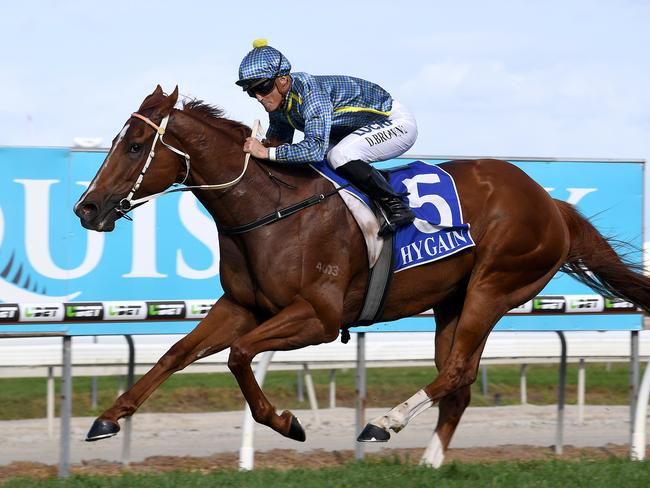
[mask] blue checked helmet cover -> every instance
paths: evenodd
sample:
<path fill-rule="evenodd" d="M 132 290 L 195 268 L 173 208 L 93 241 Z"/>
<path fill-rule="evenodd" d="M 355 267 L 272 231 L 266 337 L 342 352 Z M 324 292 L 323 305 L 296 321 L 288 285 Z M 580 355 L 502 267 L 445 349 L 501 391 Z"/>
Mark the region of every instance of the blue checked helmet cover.
<path fill-rule="evenodd" d="M 291 71 L 291 65 L 288 59 L 276 49 L 267 45 L 265 40 L 256 40 L 253 44 L 254 48 L 245 56 L 240 65 L 239 70 L 239 80 L 236 85 L 243 86 L 249 85 L 251 81 L 263 79 L 275 78 L 279 76 L 286 75 Z"/>

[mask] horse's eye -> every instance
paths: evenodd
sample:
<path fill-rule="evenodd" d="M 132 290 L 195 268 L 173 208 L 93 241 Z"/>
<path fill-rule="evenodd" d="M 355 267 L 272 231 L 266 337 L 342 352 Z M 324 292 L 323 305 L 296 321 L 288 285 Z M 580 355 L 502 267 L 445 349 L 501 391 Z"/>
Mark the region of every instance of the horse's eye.
<path fill-rule="evenodd" d="M 136 143 L 134 143 L 130 145 L 129 150 L 130 153 L 137 153 L 141 151 L 142 149 L 142 144 Z"/>

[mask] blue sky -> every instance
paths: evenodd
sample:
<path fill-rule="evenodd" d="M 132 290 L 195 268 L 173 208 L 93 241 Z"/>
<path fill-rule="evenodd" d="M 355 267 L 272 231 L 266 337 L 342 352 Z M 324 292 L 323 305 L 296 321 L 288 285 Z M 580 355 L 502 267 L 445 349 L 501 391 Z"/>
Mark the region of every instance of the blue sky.
<path fill-rule="evenodd" d="M 413 110 L 418 120 L 420 137 L 410 154 L 641 158 L 650 159 L 650 2 L 640 0 L 446 1 L 397 2 L 393 1 L 264 2 L 168 1 L 24 1 L 3 3 L 0 33 L 0 58 L 2 62 L 0 118 L 0 145 L 71 146 L 74 137 L 100 136 L 107 145 L 129 115 L 158 82 L 169 92 L 177 83 L 182 94 L 197 97 L 224 108 L 230 117 L 250 124 L 255 117 L 266 118 L 262 108 L 234 86 L 238 65 L 256 37 L 264 37 L 290 59 L 295 70 L 321 74 L 349 74 L 376 81 Z"/>

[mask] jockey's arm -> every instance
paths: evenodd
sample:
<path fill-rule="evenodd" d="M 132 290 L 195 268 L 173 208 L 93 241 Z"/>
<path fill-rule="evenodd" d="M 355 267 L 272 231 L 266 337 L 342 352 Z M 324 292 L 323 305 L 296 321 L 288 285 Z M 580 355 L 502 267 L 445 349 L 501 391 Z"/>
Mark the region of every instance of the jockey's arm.
<path fill-rule="evenodd" d="M 301 114 L 305 120 L 304 139 L 296 144 L 283 144 L 269 150 L 269 159 L 289 163 L 300 163 L 320 161 L 324 159 L 327 149 L 332 124 L 333 106 L 327 94 L 317 91 L 313 91 L 305 95 L 301 109 Z"/>

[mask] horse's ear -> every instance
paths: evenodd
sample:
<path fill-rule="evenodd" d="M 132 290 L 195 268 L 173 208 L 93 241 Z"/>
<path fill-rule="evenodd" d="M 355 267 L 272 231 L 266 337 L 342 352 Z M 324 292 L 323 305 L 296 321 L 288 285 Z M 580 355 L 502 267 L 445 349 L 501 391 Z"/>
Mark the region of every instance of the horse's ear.
<path fill-rule="evenodd" d="M 156 111 L 160 114 L 164 116 L 169 114 L 175 105 L 178 99 L 179 93 L 177 85 L 174 90 L 170 95 L 166 96 L 157 108 Z"/>
<path fill-rule="evenodd" d="M 173 101 L 173 103 L 171 103 L 171 107 L 175 106 L 178 100 L 179 92 L 178 86 L 177 84 L 174 90 L 168 97 L 168 101 L 171 102 Z"/>
<path fill-rule="evenodd" d="M 145 98 L 138 110 L 139 112 L 143 112 L 143 111 L 154 107 L 161 103 L 161 100 L 165 98 L 164 93 L 161 86 L 158 84 L 153 92 Z"/>

